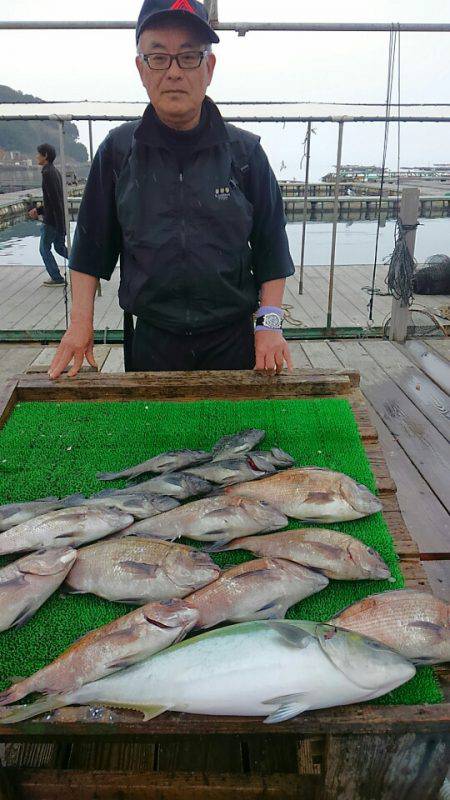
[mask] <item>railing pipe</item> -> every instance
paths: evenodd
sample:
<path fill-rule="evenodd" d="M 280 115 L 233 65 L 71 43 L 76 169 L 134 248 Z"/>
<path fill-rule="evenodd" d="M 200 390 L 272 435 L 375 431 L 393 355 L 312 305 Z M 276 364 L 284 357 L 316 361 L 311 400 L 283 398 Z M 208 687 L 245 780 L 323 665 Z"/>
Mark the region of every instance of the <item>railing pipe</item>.
<path fill-rule="evenodd" d="M 389 32 L 393 30 L 413 33 L 450 32 L 450 23 L 399 23 L 395 22 L 379 23 L 311 23 L 259 22 L 218 22 L 213 24 L 216 30 L 235 32 L 242 36 L 249 32 Z M 122 21 L 88 20 L 68 21 L 64 20 L 54 21 L 30 21 L 18 20 L 16 21 L 0 21 L 0 30 L 102 30 L 135 29 L 136 21 Z"/>
<path fill-rule="evenodd" d="M 327 320 L 326 328 L 331 329 L 334 280 L 335 254 L 336 246 L 337 226 L 339 205 L 340 172 L 341 168 L 343 132 L 344 123 L 340 121 L 339 126 L 336 165 L 336 176 L 333 213 L 333 220 L 332 239 L 330 263 L 329 284 Z"/>
<path fill-rule="evenodd" d="M 307 125 L 306 144 L 305 182 L 304 190 L 303 207 L 302 237 L 301 248 L 300 270 L 299 281 L 299 287 L 298 291 L 299 295 L 303 294 L 304 261 L 306 232 L 307 214 L 308 192 L 309 177 L 310 157 L 311 125 L 309 121 Z"/>

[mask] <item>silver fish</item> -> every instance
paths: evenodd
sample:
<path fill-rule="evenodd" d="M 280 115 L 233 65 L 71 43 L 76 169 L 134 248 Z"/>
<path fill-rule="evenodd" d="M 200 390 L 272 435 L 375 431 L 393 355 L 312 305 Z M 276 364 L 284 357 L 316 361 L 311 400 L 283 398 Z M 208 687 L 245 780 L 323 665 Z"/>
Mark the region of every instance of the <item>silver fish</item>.
<path fill-rule="evenodd" d="M 89 506 L 113 507 L 129 514 L 132 514 L 135 519 L 146 519 L 163 512 L 171 510 L 179 506 L 179 502 L 174 498 L 156 494 L 131 492 L 121 494 L 122 490 L 115 491 L 115 490 L 108 489 L 83 500 L 81 504 Z"/>
<path fill-rule="evenodd" d="M 61 584 L 75 561 L 77 554 L 71 547 L 38 551 L 24 557 L 0 569 L 0 632 L 12 627 L 22 625 L 30 618 Z"/>
<path fill-rule="evenodd" d="M 415 667 L 400 655 L 380 644 L 325 624 L 305 621 L 272 620 L 241 623 L 203 633 L 153 656 L 139 664 L 65 694 L 54 694 L 29 705 L 5 709 L 1 717 L 2 724 L 9 724 L 71 704 L 100 704 L 115 707 L 119 706 L 142 710 L 147 720 L 170 710 L 196 714 L 217 715 L 262 716 L 271 724 L 288 720 L 307 710 L 351 704 L 379 697 L 414 677 Z"/>
<path fill-rule="evenodd" d="M 215 484 L 226 485 L 230 485 L 244 481 L 254 480 L 275 472 L 275 468 L 271 462 L 260 456 L 251 454 L 237 459 L 224 459 L 212 462 L 199 466 L 187 469 L 186 472 L 200 477 Z"/>
<path fill-rule="evenodd" d="M 335 522 L 359 519 L 380 511 L 382 507 L 381 502 L 364 485 L 358 484 L 352 479 L 344 474 L 316 467 L 292 468 L 257 481 L 224 488 L 226 493 L 264 500 L 291 517 L 316 522 Z"/>
<path fill-rule="evenodd" d="M 63 545 L 79 546 L 104 537 L 125 528 L 135 521 L 133 516 L 111 508 L 92 508 L 85 506 L 79 506 L 57 510 L 43 515 L 16 526 L 0 534 L 0 555 L 49 547 L 59 547 Z"/>
<path fill-rule="evenodd" d="M 263 558 L 240 564 L 224 571 L 218 579 L 204 588 L 196 591 L 185 599 L 185 603 L 200 613 L 195 627 L 206 629 L 226 621 L 235 622 L 263 619 L 283 618 L 289 608 L 301 600 L 325 588 L 329 582 L 325 576 L 318 572 L 314 572 L 291 562 L 280 559 Z"/>
<path fill-rule="evenodd" d="M 339 627 L 364 635 L 376 640 L 395 650 L 416 663 L 435 664 L 450 661 L 450 604 L 428 593 L 409 589 L 401 589 L 372 595 L 346 608 L 337 615 L 331 623 Z"/>
<path fill-rule="evenodd" d="M 182 450 L 170 451 L 156 456 L 146 461 L 132 467 L 116 472 L 100 472 L 95 475 L 98 479 L 107 481 L 122 478 L 130 478 L 147 473 L 161 473 L 177 471 L 194 464 L 199 464 L 207 461 L 211 458 L 211 454 L 205 451 L 186 450 Z"/>
<path fill-rule="evenodd" d="M 87 683 L 104 677 L 118 670 L 138 662 L 183 639 L 195 624 L 198 614 L 195 610 L 187 607 L 180 601 L 173 600 L 162 603 L 148 604 L 87 634 L 77 641 L 52 662 L 29 677 L 13 685 L 0 695 L 0 706 L 15 702 L 34 692 L 46 694 L 72 691 Z"/>
<path fill-rule="evenodd" d="M 286 559 L 320 571 L 328 577 L 337 580 L 347 580 L 374 579 L 387 580 L 391 579 L 390 570 L 377 552 L 352 536 L 332 530 L 317 528 L 306 528 L 295 530 L 290 530 L 271 535 L 237 538 L 224 550 L 246 549 L 259 556 Z"/>
<path fill-rule="evenodd" d="M 209 493 L 212 489 L 211 484 L 199 477 L 182 472 L 177 473 L 175 472 L 161 475 L 118 491 L 124 493 L 136 492 L 138 493 L 147 492 L 174 497 L 180 500 L 186 499 L 190 497 Z"/>
<path fill-rule="evenodd" d="M 223 459 L 229 459 L 246 453 L 253 449 L 265 436 L 265 431 L 256 429 L 248 429 L 235 434 L 227 435 L 221 438 L 215 445 L 212 450 L 212 459 L 215 461 Z"/>
<path fill-rule="evenodd" d="M 221 495 L 192 502 L 153 518 L 136 523 L 128 528 L 123 534 L 150 536 L 156 538 L 172 540 L 182 536 L 201 541 L 225 543 L 245 533 L 258 533 L 277 530 L 286 526 L 288 521 L 286 516 L 266 503 L 249 499 Z"/>
<path fill-rule="evenodd" d="M 180 544 L 172 544 L 159 540 L 131 536 L 96 543 L 78 551 L 77 561 L 67 578 L 66 584 L 73 593 L 91 593 L 112 601 L 127 602 L 138 605 L 150 602 L 181 598 L 217 579 L 221 571 L 206 553 Z"/>
<path fill-rule="evenodd" d="M 6 504 L 0 506 L 0 532 L 27 521 L 50 511 L 56 510 L 69 504 L 73 504 L 74 498 L 78 500 L 84 496 L 77 494 L 61 500 L 57 497 L 53 496 L 32 501 Z"/>

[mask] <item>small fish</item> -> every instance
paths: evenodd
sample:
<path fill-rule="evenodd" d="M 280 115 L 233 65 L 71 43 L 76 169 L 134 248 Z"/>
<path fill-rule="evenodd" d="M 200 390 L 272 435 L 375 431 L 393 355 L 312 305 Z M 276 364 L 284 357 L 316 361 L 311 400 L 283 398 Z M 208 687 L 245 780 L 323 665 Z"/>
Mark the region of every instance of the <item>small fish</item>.
<path fill-rule="evenodd" d="M 71 592 L 80 593 L 91 593 L 112 601 L 128 602 L 138 605 L 150 602 L 181 598 L 217 579 L 221 570 L 206 553 L 180 544 L 172 544 L 159 540 L 131 536 L 96 543 L 78 551 L 78 558 L 67 579 L 66 584 Z"/>
<path fill-rule="evenodd" d="M 73 691 L 85 684 L 102 678 L 125 667 L 138 662 L 181 640 L 194 626 L 198 615 L 195 610 L 184 606 L 180 601 L 173 600 L 162 603 L 148 604 L 125 615 L 83 636 L 52 662 L 29 677 L 13 685 L 0 695 L 0 706 L 15 702 L 34 692 L 47 694 Z"/>
<path fill-rule="evenodd" d="M 77 506 L 57 510 L 40 516 L 16 526 L 0 534 L 0 555 L 11 553 L 50 547 L 58 547 L 62 545 L 77 546 L 99 539 L 125 528 L 135 521 L 133 516 L 111 508 L 92 508 L 85 506 Z"/>
<path fill-rule="evenodd" d="M 289 469 L 254 482 L 245 483 L 226 488 L 225 492 L 266 501 L 290 517 L 315 522 L 337 522 L 358 519 L 380 511 L 382 507 L 381 502 L 365 487 L 344 474 L 316 467 L 306 467 Z"/>
<path fill-rule="evenodd" d="M 329 578 L 336 580 L 348 580 L 373 579 L 388 580 L 392 577 L 389 569 L 377 552 L 352 536 L 332 530 L 317 528 L 306 528 L 295 530 L 290 530 L 271 535 L 237 538 L 224 550 L 245 549 L 259 556 L 285 559 L 320 571 Z"/>
<path fill-rule="evenodd" d="M 126 489 L 116 490 L 125 494 L 147 492 L 174 497 L 179 500 L 186 499 L 190 497 L 209 493 L 212 489 L 211 484 L 199 477 L 183 472 L 175 472 L 164 474 L 138 484 L 128 486 Z"/>
<path fill-rule="evenodd" d="M 329 582 L 325 576 L 285 560 L 264 558 L 240 564 L 224 571 L 218 579 L 204 588 L 196 591 L 186 599 L 185 603 L 200 613 L 195 627 L 206 629 L 225 621 L 238 622 L 261 619 L 283 618 L 289 608 L 301 600 L 325 588 Z"/>
<path fill-rule="evenodd" d="M 289 454 L 275 447 L 268 451 L 256 451 L 252 452 L 252 457 L 259 456 L 264 458 L 270 462 L 275 467 L 279 469 L 292 467 L 296 460 Z"/>
<path fill-rule="evenodd" d="M 48 512 L 59 509 L 65 505 L 65 499 L 61 500 L 54 496 L 33 501 L 7 504 L 0 506 L 0 531 L 5 531 L 12 527 L 27 521 Z M 77 495 L 78 499 L 83 495 Z"/>
<path fill-rule="evenodd" d="M 95 475 L 98 479 L 106 481 L 122 478 L 130 478 L 147 473 L 161 473 L 177 471 L 194 464 L 199 464 L 207 461 L 211 458 L 211 454 L 205 451 L 183 450 L 171 451 L 161 454 L 135 466 L 116 472 L 100 472 Z"/>
<path fill-rule="evenodd" d="M 190 474 L 196 475 L 206 480 L 219 485 L 230 485 L 244 481 L 254 480 L 275 472 L 275 468 L 270 461 L 260 456 L 253 455 L 253 453 L 237 459 L 224 459 L 212 462 L 199 466 L 187 469 L 186 472 Z"/>
<path fill-rule="evenodd" d="M 218 440 L 212 450 L 212 460 L 214 461 L 233 458 L 239 455 L 247 453 L 255 447 L 265 436 L 265 431 L 256 429 L 248 429 L 235 434 L 225 436 Z"/>
<path fill-rule="evenodd" d="M 1 716 L 1 724 L 9 724 L 71 704 L 95 704 L 141 710 L 147 720 L 158 716 L 168 710 L 193 714 L 251 716 L 262 716 L 271 724 L 288 720 L 308 710 L 351 704 L 379 697 L 404 683 L 415 675 L 415 667 L 402 656 L 378 643 L 327 624 L 304 621 L 273 620 L 246 622 L 206 632 L 167 649 L 138 664 L 69 692 L 55 694 L 25 706 L 5 709 Z"/>
<path fill-rule="evenodd" d="M 170 540 L 183 536 L 197 540 L 224 544 L 245 533 L 250 534 L 276 530 L 286 526 L 288 522 L 287 517 L 266 503 L 249 499 L 221 495 L 192 502 L 153 518 L 136 523 L 125 531 L 126 535 L 141 535 Z"/>
<path fill-rule="evenodd" d="M 405 657 L 417 663 L 436 664 L 450 661 L 450 604 L 428 593 L 409 589 L 402 589 L 372 595 L 347 607 L 336 616 L 332 623 L 338 627 L 364 635 L 376 640 L 397 651 Z"/>
<path fill-rule="evenodd" d="M 26 556 L 0 569 L 0 632 L 16 626 L 21 626 L 27 621 L 61 584 L 75 561 L 77 554 L 71 547 L 61 548 L 42 550 Z"/>
<path fill-rule="evenodd" d="M 115 508 L 132 515 L 136 519 L 146 519 L 163 512 L 171 510 L 179 506 L 179 502 L 175 498 L 148 493 L 139 493 L 135 492 L 123 493 L 119 490 L 106 489 L 99 493 L 88 498 L 83 499 L 81 505 L 108 507 Z"/>

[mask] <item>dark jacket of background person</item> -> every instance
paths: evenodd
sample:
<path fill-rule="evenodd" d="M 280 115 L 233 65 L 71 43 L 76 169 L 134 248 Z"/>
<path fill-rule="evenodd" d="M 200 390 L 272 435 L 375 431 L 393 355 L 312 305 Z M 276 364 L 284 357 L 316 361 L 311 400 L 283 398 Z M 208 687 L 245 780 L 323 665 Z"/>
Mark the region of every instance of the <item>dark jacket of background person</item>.
<path fill-rule="evenodd" d="M 63 193 L 62 178 L 60 173 L 54 165 L 49 163 L 44 165 L 42 169 L 42 179 L 43 207 L 38 207 L 39 214 L 43 214 L 43 220 L 44 224 L 50 225 L 59 232 L 66 233 Z"/>
<path fill-rule="evenodd" d="M 294 269 L 287 242 L 283 204 L 277 181 L 257 136 L 224 122 L 215 104 L 206 97 L 207 124 L 181 173 L 177 155 L 164 136 L 152 106 L 148 106 L 140 122 L 127 123 L 111 131 L 100 147 L 94 159 L 80 209 L 70 260 L 70 269 L 109 280 L 120 255 L 121 273 L 119 298 L 122 309 L 160 328 L 181 333 L 214 330 L 250 316 L 257 309 L 260 284 L 292 275 Z M 239 176 L 235 161 L 236 142 L 248 156 L 247 174 Z M 128 138 L 131 151 L 119 167 L 116 152 L 121 140 Z"/>

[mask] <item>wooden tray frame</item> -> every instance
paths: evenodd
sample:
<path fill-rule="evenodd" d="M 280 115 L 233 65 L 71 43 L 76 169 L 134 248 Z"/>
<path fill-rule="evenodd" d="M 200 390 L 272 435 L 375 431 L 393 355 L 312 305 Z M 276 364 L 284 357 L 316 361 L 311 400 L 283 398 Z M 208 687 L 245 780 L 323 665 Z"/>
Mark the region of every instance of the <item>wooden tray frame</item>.
<path fill-rule="evenodd" d="M 70 766 L 86 766 L 80 753 L 88 753 L 90 766 L 95 748 L 134 747 L 159 748 L 159 769 L 136 773 L 122 768 L 100 773 L 76 769 L 54 770 L 3 768 L 0 772 L 0 800 L 23 796 L 30 800 L 58 799 L 62 789 L 77 786 L 80 793 L 70 797 L 91 798 L 179 798 L 292 797 L 361 800 L 367 797 L 418 800 L 435 797 L 445 775 L 450 753 L 450 702 L 433 705 L 401 706 L 357 705 L 311 712 L 279 725 L 263 726 L 260 719 L 236 717 L 210 717 L 169 713 L 145 723 L 136 712 L 103 710 L 96 721 L 76 719 L 71 709 L 61 709 L 47 719 L 29 720 L 14 726 L 0 726 L 0 742 L 25 742 L 24 748 L 36 747 L 33 742 L 73 743 L 79 758 L 70 761 Z M 52 382 L 44 375 L 22 375 L 10 380 L 0 393 L 0 428 L 6 421 L 19 401 L 78 401 L 235 399 L 319 397 L 343 396 L 349 400 L 376 480 L 386 518 L 408 587 L 427 589 L 428 585 L 416 547 L 407 530 L 396 499 L 396 491 L 359 385 L 359 374 L 355 371 L 325 371 L 310 369 L 272 377 L 252 372 L 130 373 L 123 375 L 97 374 Z M 229 754 L 239 745 L 240 771 Z M 449 673 L 442 668 L 439 675 L 445 687 Z M 242 766 L 242 754 L 246 746 L 249 764 Z"/>

